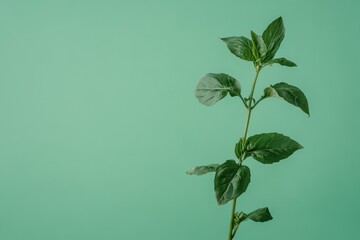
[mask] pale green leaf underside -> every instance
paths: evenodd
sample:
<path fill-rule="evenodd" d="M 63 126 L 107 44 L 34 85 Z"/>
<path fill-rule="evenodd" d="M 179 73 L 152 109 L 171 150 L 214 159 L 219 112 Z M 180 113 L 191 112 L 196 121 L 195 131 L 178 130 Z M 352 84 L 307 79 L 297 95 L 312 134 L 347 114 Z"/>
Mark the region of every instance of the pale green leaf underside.
<path fill-rule="evenodd" d="M 219 164 L 210 164 L 208 165 L 202 166 L 198 166 L 188 170 L 188 171 L 185 172 L 189 175 L 199 175 L 197 176 L 203 175 L 210 172 L 215 172 Z"/>
<path fill-rule="evenodd" d="M 229 93 L 232 96 L 240 96 L 241 91 L 240 84 L 236 79 L 226 74 L 222 73 L 219 74 L 209 73 L 202 78 L 198 83 L 195 92 L 196 97 L 201 103 L 205 105 L 210 106 L 214 104 L 223 98 Z"/>

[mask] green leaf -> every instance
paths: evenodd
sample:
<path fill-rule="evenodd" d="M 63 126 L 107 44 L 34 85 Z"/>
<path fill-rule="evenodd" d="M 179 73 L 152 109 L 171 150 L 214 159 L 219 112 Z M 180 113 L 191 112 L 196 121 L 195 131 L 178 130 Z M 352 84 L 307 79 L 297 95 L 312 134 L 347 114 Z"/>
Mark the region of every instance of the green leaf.
<path fill-rule="evenodd" d="M 195 91 L 195 95 L 201 103 L 205 105 L 210 106 L 214 104 L 218 101 L 225 97 L 228 93 L 232 96 L 240 96 L 241 89 L 240 84 L 236 79 L 226 74 L 221 73 L 219 74 L 209 73 L 202 78 L 198 83 Z"/>
<path fill-rule="evenodd" d="M 253 54 L 256 59 L 256 60 L 261 59 L 262 59 L 266 56 L 267 50 L 267 48 L 262 37 L 256 34 L 255 32 L 251 31 L 251 35 L 253 44 L 252 50 Z"/>
<path fill-rule="evenodd" d="M 240 159 L 241 159 L 244 152 L 244 148 L 245 144 L 244 139 L 242 136 L 237 144 L 236 142 L 235 149 L 235 154 L 239 160 Z"/>
<path fill-rule="evenodd" d="M 236 212 L 234 215 L 234 225 L 232 233 L 232 237 L 234 237 L 237 231 L 240 224 L 241 223 L 249 219 L 256 222 L 265 222 L 273 219 L 270 213 L 268 208 L 267 207 L 265 208 L 261 208 L 254 211 L 249 214 L 247 214 L 243 212 Z"/>
<path fill-rule="evenodd" d="M 254 57 L 252 53 L 252 41 L 245 37 L 241 36 L 239 37 L 233 37 L 221 38 L 227 45 L 227 46 L 231 53 L 244 60 L 251 61 L 255 61 Z"/>
<path fill-rule="evenodd" d="M 237 231 L 240 224 L 240 223 L 244 221 L 247 215 L 243 212 L 236 212 L 234 215 L 234 224 L 232 232 L 232 238 L 234 237 Z"/>
<path fill-rule="evenodd" d="M 216 198 L 219 205 L 224 204 L 231 200 L 236 198 L 246 191 L 247 188 L 250 181 L 250 170 L 247 166 L 238 164 L 233 160 L 228 160 L 219 166 L 216 171 L 214 182 L 214 186 Z"/>
<path fill-rule="evenodd" d="M 283 82 L 281 82 L 264 89 L 264 98 L 269 97 L 280 97 L 282 98 L 289 103 L 297 107 L 298 107 L 307 114 L 310 115 L 309 110 L 308 102 L 306 97 L 302 91 L 298 88 L 296 87 Z"/>
<path fill-rule="evenodd" d="M 189 175 L 199 175 L 197 176 L 203 175 L 210 172 L 216 172 L 216 170 L 219 165 L 220 164 L 208 164 L 210 165 L 202 166 L 198 166 L 188 170 L 188 171 L 185 172 Z"/>
<path fill-rule="evenodd" d="M 261 208 L 254 211 L 247 215 L 244 220 L 250 219 L 256 222 L 265 222 L 273 219 L 270 213 L 268 208 L 267 207 L 265 208 Z"/>
<path fill-rule="evenodd" d="M 286 59 L 287 58 L 276 58 L 278 59 L 273 59 L 267 62 L 267 65 L 274 64 L 272 63 L 277 63 L 283 66 L 294 67 L 298 66 L 295 63 L 291 61 Z"/>
<path fill-rule="evenodd" d="M 299 149 L 304 148 L 300 144 L 293 140 L 288 137 L 278 133 L 264 133 L 249 137 L 246 142 L 246 146 L 245 149 L 248 155 L 250 155 L 256 160 L 260 162 L 265 164 L 269 164 L 277 162 L 290 156 L 294 152 Z"/>
<path fill-rule="evenodd" d="M 282 17 L 279 17 L 270 24 L 263 33 L 262 37 L 268 49 L 266 59 L 265 57 L 264 62 L 266 62 L 274 58 L 275 55 L 285 35 L 285 30 L 283 22 Z"/>

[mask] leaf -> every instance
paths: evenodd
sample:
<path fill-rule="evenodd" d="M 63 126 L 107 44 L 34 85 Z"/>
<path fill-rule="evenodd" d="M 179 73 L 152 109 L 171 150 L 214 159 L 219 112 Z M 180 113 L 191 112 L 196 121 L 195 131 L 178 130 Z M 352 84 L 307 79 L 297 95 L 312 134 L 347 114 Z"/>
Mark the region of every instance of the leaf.
<path fill-rule="evenodd" d="M 239 37 L 233 37 L 221 38 L 227 45 L 227 46 L 231 53 L 244 60 L 251 61 L 255 61 L 254 57 L 252 53 L 252 41 L 245 37 L 241 36 Z"/>
<path fill-rule="evenodd" d="M 209 73 L 202 78 L 198 83 L 195 91 L 195 95 L 201 103 L 205 105 L 210 106 L 214 104 L 218 101 L 225 97 L 228 93 L 232 96 L 240 96 L 241 89 L 240 84 L 236 79 L 226 74 L 221 73 L 219 74 Z"/>
<path fill-rule="evenodd" d="M 247 215 L 243 212 L 236 212 L 234 215 L 234 224 L 232 232 L 232 238 L 234 237 L 236 233 L 241 222 L 244 221 Z"/>
<path fill-rule="evenodd" d="M 241 160 L 244 151 L 244 147 L 245 143 L 244 144 L 244 139 L 242 136 L 237 144 L 236 142 L 235 149 L 235 154 L 239 160 L 240 158 Z"/>
<path fill-rule="evenodd" d="M 300 144 L 293 140 L 288 137 L 278 133 L 263 133 L 256 135 L 252 136 L 247 139 L 246 144 L 245 151 L 250 155 L 256 160 L 260 162 L 265 164 L 269 164 L 277 162 L 290 156 L 294 152 L 299 149 L 304 148 Z"/>
<path fill-rule="evenodd" d="M 273 59 L 285 35 L 285 30 L 283 22 L 282 17 L 279 17 L 270 24 L 263 33 L 262 37 L 267 47 L 267 55 L 263 62 L 266 62 L 270 60 Z"/>
<path fill-rule="evenodd" d="M 238 164 L 233 160 L 228 160 L 219 166 L 216 171 L 214 182 L 214 186 L 216 198 L 219 205 L 224 204 L 231 200 L 236 198 L 246 191 L 247 188 L 250 181 L 250 170 L 247 166 Z"/>
<path fill-rule="evenodd" d="M 289 103 L 297 107 L 298 107 L 307 114 L 310 115 L 309 110 L 308 102 L 306 97 L 302 91 L 298 88 L 296 87 L 283 82 L 281 82 L 264 89 L 264 98 L 269 97 L 280 97 L 282 98 Z"/>
<path fill-rule="evenodd" d="M 188 170 L 188 171 L 185 172 L 189 175 L 199 175 L 197 176 L 203 175 L 210 172 L 216 172 L 216 170 L 219 165 L 220 164 L 208 164 L 210 165 L 202 166 L 198 166 Z"/>
<path fill-rule="evenodd" d="M 236 233 L 241 222 L 243 222 L 250 219 L 256 222 L 265 222 L 273 219 L 270 213 L 268 208 L 267 207 L 265 208 L 261 208 L 254 211 L 249 214 L 247 214 L 243 212 L 236 212 L 234 215 L 234 226 L 232 232 L 232 237 L 234 237 Z"/>
<path fill-rule="evenodd" d="M 276 58 L 278 59 L 273 59 L 267 62 L 267 64 L 270 64 L 277 63 L 283 66 L 294 67 L 298 66 L 293 62 L 289 60 L 288 60 L 285 58 Z"/>
<path fill-rule="evenodd" d="M 261 59 L 262 59 L 266 56 L 267 50 L 267 48 L 262 37 L 256 34 L 255 32 L 251 31 L 251 35 L 253 44 L 252 50 L 253 54 L 256 59 L 256 60 Z"/>
<path fill-rule="evenodd" d="M 270 213 L 268 208 L 267 207 L 265 208 L 261 208 L 254 211 L 247 215 L 244 220 L 248 220 L 248 219 L 252 220 L 256 222 L 265 222 L 273 219 Z"/>

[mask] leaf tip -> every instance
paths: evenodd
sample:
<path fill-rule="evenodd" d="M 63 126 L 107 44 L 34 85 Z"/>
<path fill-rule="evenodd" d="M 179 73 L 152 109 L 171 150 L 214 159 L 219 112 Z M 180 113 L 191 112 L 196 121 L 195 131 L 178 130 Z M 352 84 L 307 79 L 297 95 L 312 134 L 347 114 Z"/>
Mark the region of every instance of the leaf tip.
<path fill-rule="evenodd" d="M 301 109 L 302 109 L 304 113 L 308 115 L 308 117 L 310 117 L 310 113 L 309 110 L 307 103 L 306 106 L 301 107 Z"/>
<path fill-rule="evenodd" d="M 188 175 L 192 175 L 194 171 L 194 168 L 190 169 L 189 169 L 184 172 Z"/>
<path fill-rule="evenodd" d="M 277 22 L 278 21 L 282 23 L 283 23 L 283 18 L 284 17 L 280 16 L 273 21 L 273 22 Z"/>
<path fill-rule="evenodd" d="M 226 43 L 228 38 L 226 37 L 222 37 L 219 39 Z"/>
<path fill-rule="evenodd" d="M 266 212 L 269 216 L 269 220 L 272 220 L 273 218 L 270 212 L 268 207 L 266 207 L 265 210 Z"/>

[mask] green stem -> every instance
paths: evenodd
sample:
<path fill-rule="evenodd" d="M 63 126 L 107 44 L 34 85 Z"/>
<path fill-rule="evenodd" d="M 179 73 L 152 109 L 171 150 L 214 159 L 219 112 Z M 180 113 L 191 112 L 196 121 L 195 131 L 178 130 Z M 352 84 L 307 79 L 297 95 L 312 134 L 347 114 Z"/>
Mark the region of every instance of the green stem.
<path fill-rule="evenodd" d="M 234 221 L 234 217 L 236 206 L 236 198 L 234 198 L 232 202 L 232 206 L 231 215 L 230 224 L 228 236 L 228 240 L 232 240 L 233 236 L 233 231 Z"/>
<path fill-rule="evenodd" d="M 243 97 L 240 95 L 240 97 L 246 109 L 247 107 L 248 109 L 248 106 L 245 101 Z"/>
<path fill-rule="evenodd" d="M 257 105 L 258 103 L 265 99 L 265 96 L 262 96 L 259 100 L 255 102 L 255 103 L 252 107 L 253 110 Z"/>
<path fill-rule="evenodd" d="M 248 130 L 251 114 L 252 109 L 252 104 L 254 92 L 258 76 L 261 69 L 260 65 L 259 67 L 258 65 L 256 68 L 256 74 L 254 79 L 249 97 L 249 103 L 247 107 L 248 111 L 246 123 L 244 132 L 244 136 L 243 138 L 245 142 L 246 140 Z M 236 206 L 236 198 L 234 198 L 232 204 L 231 216 L 230 223 L 228 238 L 228 240 L 232 240 L 234 236 L 233 236 L 234 218 Z M 242 163 L 243 159 L 241 159 L 241 161 Z"/>
<path fill-rule="evenodd" d="M 249 97 L 248 113 L 247 117 L 246 124 L 244 132 L 244 141 L 246 141 L 247 134 L 250 120 L 252 108 L 253 97 L 256 84 L 259 73 L 261 69 L 260 67 L 256 67 L 256 73 L 252 86 L 251 91 Z"/>

